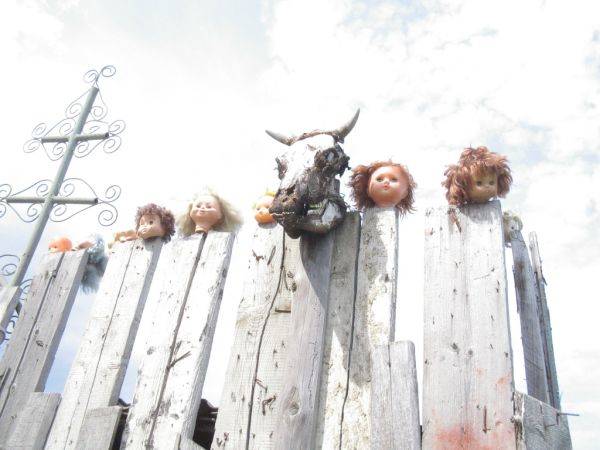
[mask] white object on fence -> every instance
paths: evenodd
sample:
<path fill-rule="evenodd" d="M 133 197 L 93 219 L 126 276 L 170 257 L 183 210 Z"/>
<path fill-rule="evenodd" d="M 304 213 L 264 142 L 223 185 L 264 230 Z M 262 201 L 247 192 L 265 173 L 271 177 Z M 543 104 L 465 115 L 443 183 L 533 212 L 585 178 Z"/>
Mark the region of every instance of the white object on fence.
<path fill-rule="evenodd" d="M 146 241 L 140 240 L 117 244 L 112 249 L 108 264 L 95 299 L 87 326 L 76 356 L 72 364 L 63 391 L 63 397 L 48 439 L 47 449 L 71 449 L 76 448 L 81 428 L 87 412 L 94 409 L 116 405 L 151 280 L 156 263 L 162 244 L 161 240 Z"/>
<path fill-rule="evenodd" d="M 485 204 L 460 207 L 445 207 L 426 211 L 425 257 L 423 415 L 423 450 L 443 447 L 515 449 L 515 430 L 511 419 L 513 415 L 513 388 L 512 354 L 509 328 L 501 209 L 498 200 Z"/>
<path fill-rule="evenodd" d="M 278 406 L 280 416 L 274 436 L 275 448 L 302 450 L 315 447 L 317 410 L 319 398 L 328 305 L 333 243 L 332 232 L 323 236 L 306 234 L 300 238 L 300 263 L 297 267 L 298 271 L 294 278 L 297 288 L 292 305 L 292 315 L 287 367 L 281 398 L 281 402 Z"/>
<path fill-rule="evenodd" d="M 552 330 L 545 289 L 545 280 L 543 274 L 542 265 L 536 233 L 532 231 L 529 235 L 531 257 L 536 280 L 536 286 L 538 294 L 538 310 L 542 340 L 542 345 L 544 353 L 544 358 L 546 366 L 546 374 L 548 378 L 549 400 L 550 405 L 559 410 L 561 409 L 557 372 L 555 361 L 553 343 Z"/>
<path fill-rule="evenodd" d="M 350 355 L 349 382 L 347 398 L 343 410 L 343 421 L 341 425 L 341 449 L 370 448 L 371 374 L 371 353 L 374 346 L 386 344 L 394 339 L 398 245 L 398 211 L 394 208 L 369 208 L 364 214 L 360 242 L 353 333 Z"/>
<path fill-rule="evenodd" d="M 129 412 L 121 448 L 137 449 L 146 446 L 157 448 L 168 448 L 174 446 L 179 434 L 190 439 L 198 407 L 213 335 L 233 241 L 233 234 L 212 231 L 207 235 L 198 235 L 176 240 L 164 246 L 157 265 L 156 274 L 148 296 L 147 310 L 141 325 L 141 331 L 146 338 L 145 346 L 146 354 L 139 368 L 134 400 Z M 188 391 L 184 388 L 177 390 L 178 382 L 188 387 Z"/>
<path fill-rule="evenodd" d="M 371 449 L 378 450 L 421 450 L 421 431 L 419 417 L 418 390 L 415 355 L 414 344 L 409 341 L 399 341 L 375 347 L 372 354 L 371 409 Z"/>
<path fill-rule="evenodd" d="M 35 392 L 30 394 L 28 401 L 19 417 L 10 437 L 7 442 L 6 449 L 18 449 L 39 450 L 43 449 L 57 408 L 62 397 L 57 393 L 49 393 Z"/>
<path fill-rule="evenodd" d="M 21 292 L 20 287 L 0 286 L 0 344 L 3 342 L 6 336 L 6 330 L 19 299 Z"/>
<path fill-rule="evenodd" d="M 527 248 L 520 230 L 514 230 L 509 233 L 514 265 L 513 266 L 514 282 L 516 293 L 517 309 L 519 313 L 528 395 L 546 403 L 549 402 L 546 367 L 542 345 L 542 337 L 538 312 L 538 304 L 536 284 Z"/>
<path fill-rule="evenodd" d="M 334 449 L 340 448 L 340 435 L 344 405 L 347 393 L 349 376 L 348 372 L 356 295 L 356 274 L 360 237 L 361 220 L 359 212 L 349 212 L 343 222 L 334 231 L 334 237 L 331 274 L 329 289 L 329 302 L 321 384 L 319 396 L 319 407 L 317 419 L 317 434 L 315 448 Z"/>
<path fill-rule="evenodd" d="M 32 392 L 43 390 L 70 312 L 87 260 L 87 254 L 83 250 L 48 257 L 42 268 L 42 276 L 37 278 L 32 284 L 31 290 L 6 352 L 0 366 L 5 377 L 2 381 L 2 390 L 0 396 L 2 407 L 0 415 L 0 445 L 8 438 L 18 415 L 24 408 Z"/>
<path fill-rule="evenodd" d="M 291 300 L 296 291 L 296 264 L 299 259 L 299 240 L 292 240 L 286 237 L 283 228 L 275 225 L 255 228 L 242 295 L 237 316 L 234 341 L 232 346 L 218 413 L 212 449 L 256 449 L 265 450 L 273 448 L 273 435 L 277 421 L 277 406 L 281 400 L 281 391 L 287 362 L 288 338 L 291 317 L 290 308 Z"/>
<path fill-rule="evenodd" d="M 515 392 L 515 423 L 517 431 L 517 450 L 571 450 L 572 446 L 567 417 L 554 408 L 528 395 L 517 392 Z"/>
<path fill-rule="evenodd" d="M 75 447 L 78 450 L 107 450 L 111 449 L 115 438 L 119 422 L 122 412 L 122 406 L 112 406 L 88 410 L 83 423 L 81 429 L 77 443 Z"/>

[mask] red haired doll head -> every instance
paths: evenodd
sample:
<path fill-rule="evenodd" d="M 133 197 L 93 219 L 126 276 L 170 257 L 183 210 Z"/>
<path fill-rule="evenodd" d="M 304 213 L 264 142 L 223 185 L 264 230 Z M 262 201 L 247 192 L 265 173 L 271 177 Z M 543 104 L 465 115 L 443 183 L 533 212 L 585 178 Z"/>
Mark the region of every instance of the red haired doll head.
<path fill-rule="evenodd" d="M 389 161 L 378 161 L 367 166 L 361 165 L 354 168 L 348 185 L 352 188 L 352 195 L 358 209 L 363 210 L 368 207 L 395 207 L 403 214 L 413 211 L 414 191 L 416 184 L 408 170 L 405 166 Z"/>
<path fill-rule="evenodd" d="M 458 164 L 448 166 L 444 174 L 447 179 L 441 184 L 447 189 L 446 196 L 449 204 L 456 205 L 471 203 L 484 203 L 496 197 L 503 197 L 508 193 L 512 180 L 506 157 L 490 151 L 485 146 L 476 148 L 466 148 L 461 154 Z"/>

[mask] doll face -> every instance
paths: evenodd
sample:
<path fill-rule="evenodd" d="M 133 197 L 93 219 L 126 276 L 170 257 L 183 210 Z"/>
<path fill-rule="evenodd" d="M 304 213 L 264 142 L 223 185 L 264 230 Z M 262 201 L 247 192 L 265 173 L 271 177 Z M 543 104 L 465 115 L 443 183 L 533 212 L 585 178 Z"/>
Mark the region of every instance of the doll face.
<path fill-rule="evenodd" d="M 223 217 L 221 206 L 218 200 L 214 197 L 210 195 L 204 195 L 197 198 L 193 204 L 189 216 L 196 225 L 196 232 L 208 232 L 213 226 L 221 221 Z"/>
<path fill-rule="evenodd" d="M 399 204 L 408 194 L 409 183 L 406 177 L 400 168 L 396 166 L 383 166 L 374 171 L 369 180 L 368 195 L 378 207 L 393 207 Z"/>
<path fill-rule="evenodd" d="M 163 237 L 165 233 L 165 230 L 163 226 L 159 214 L 146 214 L 141 216 L 138 227 L 137 232 L 138 236 L 144 239 L 147 239 L 155 237 Z"/>
<path fill-rule="evenodd" d="M 474 203 L 484 203 L 497 196 L 498 186 L 497 174 L 492 171 L 482 171 L 479 173 L 473 173 L 471 177 L 471 182 L 468 188 L 468 192 L 469 200 Z"/>
<path fill-rule="evenodd" d="M 269 208 L 272 206 L 274 197 L 269 195 L 265 195 L 258 200 L 255 205 L 255 220 L 260 224 L 265 224 L 272 223 L 275 221 L 271 214 L 270 215 Z"/>
<path fill-rule="evenodd" d="M 51 241 L 49 245 L 49 250 L 51 253 L 60 252 L 66 252 L 72 250 L 72 243 L 69 239 L 65 237 L 56 238 Z"/>

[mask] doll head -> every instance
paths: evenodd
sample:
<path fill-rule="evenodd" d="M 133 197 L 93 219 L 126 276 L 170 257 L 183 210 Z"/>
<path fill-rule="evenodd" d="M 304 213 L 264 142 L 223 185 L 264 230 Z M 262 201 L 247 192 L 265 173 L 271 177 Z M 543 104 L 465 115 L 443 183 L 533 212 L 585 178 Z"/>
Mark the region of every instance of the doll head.
<path fill-rule="evenodd" d="M 259 224 L 265 224 L 274 223 L 275 220 L 269 211 L 269 208 L 272 206 L 275 194 L 274 192 L 268 191 L 261 197 L 260 197 L 254 205 L 255 219 Z"/>
<path fill-rule="evenodd" d="M 73 246 L 71 240 L 66 237 L 58 237 L 53 239 L 52 239 L 50 243 L 48 248 L 51 253 L 62 252 L 66 252 L 72 250 Z"/>
<path fill-rule="evenodd" d="M 509 190 L 512 182 L 512 178 L 506 157 L 490 151 L 485 146 L 476 148 L 467 148 L 462 152 L 458 164 L 448 166 L 444 174 L 447 179 L 441 184 L 447 189 L 446 196 L 449 204 L 456 205 L 471 203 L 484 203 L 496 197 L 504 197 Z"/>
<path fill-rule="evenodd" d="M 155 237 L 160 237 L 163 241 L 168 242 L 174 233 L 174 224 L 175 220 L 173 214 L 165 208 L 152 203 L 138 208 L 136 215 L 136 225 L 137 235 L 143 239 L 147 239 Z"/>
<path fill-rule="evenodd" d="M 178 217 L 177 222 L 180 232 L 184 236 L 189 236 L 195 233 L 207 232 L 213 229 L 219 231 L 234 231 L 241 225 L 242 221 L 241 217 L 238 211 L 228 202 L 211 190 L 207 189 L 196 196 L 193 201 L 189 203 L 185 213 Z"/>
<path fill-rule="evenodd" d="M 352 195 L 358 209 L 362 210 L 368 207 L 395 207 L 403 214 L 413 211 L 414 191 L 416 184 L 408 170 L 405 166 L 389 161 L 378 161 L 367 166 L 361 165 L 354 168 L 349 182 L 352 191 Z"/>

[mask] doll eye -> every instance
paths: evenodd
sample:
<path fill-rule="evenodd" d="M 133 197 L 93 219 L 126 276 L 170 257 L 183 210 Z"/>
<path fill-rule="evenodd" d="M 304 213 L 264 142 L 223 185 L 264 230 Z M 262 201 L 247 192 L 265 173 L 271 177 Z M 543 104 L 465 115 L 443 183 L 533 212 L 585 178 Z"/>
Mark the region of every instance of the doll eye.
<path fill-rule="evenodd" d="M 493 180 L 489 182 L 489 185 L 493 186 L 495 183 Z"/>
<path fill-rule="evenodd" d="M 476 182 L 477 186 L 482 186 L 482 182 L 480 181 L 478 181 Z"/>
<path fill-rule="evenodd" d="M 152 220 L 150 220 L 149 223 L 151 225 L 153 225 L 154 221 Z"/>
<path fill-rule="evenodd" d="M 376 181 L 381 182 L 383 181 L 383 178 L 381 177 L 377 177 Z"/>

